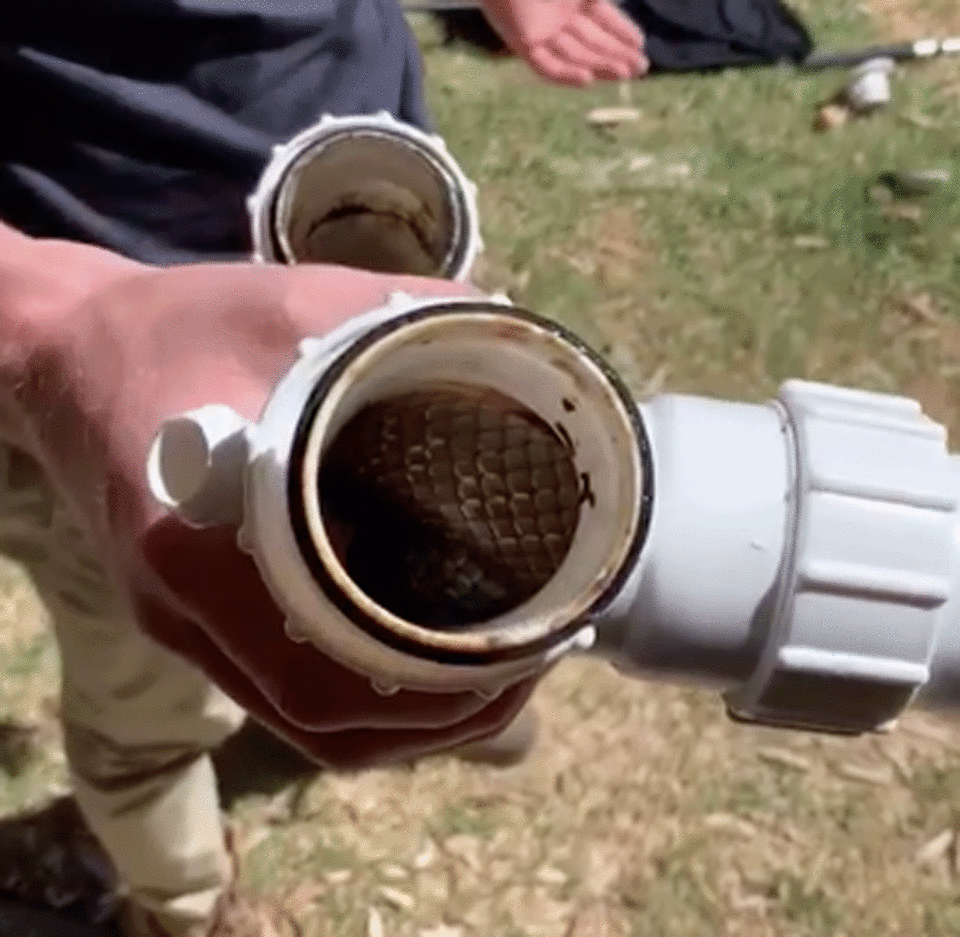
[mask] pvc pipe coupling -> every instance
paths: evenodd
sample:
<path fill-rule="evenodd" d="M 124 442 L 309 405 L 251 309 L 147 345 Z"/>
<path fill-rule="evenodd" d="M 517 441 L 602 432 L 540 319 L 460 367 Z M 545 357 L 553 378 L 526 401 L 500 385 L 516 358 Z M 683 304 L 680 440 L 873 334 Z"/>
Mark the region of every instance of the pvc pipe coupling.
<path fill-rule="evenodd" d="M 865 62 L 853 69 L 846 90 L 846 100 L 853 111 L 866 112 L 878 109 L 889 103 L 891 96 L 891 77 L 896 67 L 895 59 L 887 57 L 876 57 Z"/>
<path fill-rule="evenodd" d="M 629 675 L 695 683 L 720 689 L 734 718 L 821 731 L 858 732 L 884 728 L 917 696 L 935 706 L 960 703 L 960 462 L 946 451 L 946 432 L 909 399 L 790 380 L 770 403 L 748 404 L 666 393 L 638 404 L 600 358 L 568 331 L 499 297 L 457 301 L 399 296 L 323 338 L 303 342 L 300 359 L 278 386 L 255 424 L 218 405 L 170 419 L 151 450 L 148 472 L 155 497 L 191 524 L 233 523 L 287 620 L 287 632 L 368 676 L 378 689 L 471 690 L 488 696 L 576 650 L 602 656 Z"/>
<path fill-rule="evenodd" d="M 475 184 L 468 180 L 440 137 L 399 121 L 384 111 L 376 114 L 341 117 L 326 115 L 285 144 L 277 146 L 248 202 L 255 261 L 291 264 L 311 262 L 347 265 L 384 273 L 407 273 L 461 281 L 468 278 L 481 246 Z"/>
<path fill-rule="evenodd" d="M 227 408 L 214 405 L 171 419 L 163 426 L 151 450 L 147 474 L 155 497 L 190 524 L 238 523 L 240 545 L 252 555 L 286 620 L 290 638 L 308 642 L 371 678 L 384 693 L 401 687 L 445 692 L 466 689 L 492 695 L 524 675 L 535 673 L 567 651 L 594 642 L 593 614 L 619 590 L 621 577 L 634 565 L 642 540 L 649 482 L 636 407 L 617 377 L 578 339 L 554 323 L 512 307 L 507 299 L 452 301 L 400 296 L 322 338 L 304 341 L 299 360 L 280 383 L 255 424 L 248 424 Z"/>

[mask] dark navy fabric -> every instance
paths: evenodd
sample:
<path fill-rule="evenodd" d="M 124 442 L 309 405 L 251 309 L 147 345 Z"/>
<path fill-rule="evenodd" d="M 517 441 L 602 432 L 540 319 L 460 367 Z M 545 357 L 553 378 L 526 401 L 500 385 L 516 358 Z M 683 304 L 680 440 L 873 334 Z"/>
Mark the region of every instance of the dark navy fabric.
<path fill-rule="evenodd" d="M 327 112 L 340 116 L 386 110 L 403 120 L 429 128 L 422 98 L 422 58 L 396 0 L 5 0 L 0 41 L 0 85 L 6 89 L 0 145 L 0 218 L 28 234 L 96 243 L 136 259 L 162 264 L 244 256 L 250 249 L 246 202 L 275 144 L 283 142 Z"/>
<path fill-rule="evenodd" d="M 806 26 L 792 10 L 779 0 L 624 0 L 623 9 L 639 25 L 646 35 L 645 47 L 650 59 L 652 73 L 667 72 L 700 71 L 740 66 L 765 65 L 786 61 L 799 63 L 813 50 L 813 40 Z"/>

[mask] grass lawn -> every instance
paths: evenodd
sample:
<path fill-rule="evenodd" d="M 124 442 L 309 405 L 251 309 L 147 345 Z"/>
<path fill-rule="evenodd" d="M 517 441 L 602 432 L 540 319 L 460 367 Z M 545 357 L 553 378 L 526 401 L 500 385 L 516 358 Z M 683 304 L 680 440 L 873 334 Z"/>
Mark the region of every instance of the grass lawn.
<path fill-rule="evenodd" d="M 560 319 L 606 353 L 640 395 L 668 389 L 761 400 L 792 376 L 913 394 L 960 439 L 960 68 L 955 60 L 904 68 L 894 80 L 894 100 L 887 110 L 824 134 L 812 131 L 815 108 L 842 84 L 845 74 L 798 75 L 788 70 L 756 70 L 570 91 L 544 86 L 515 62 L 490 62 L 438 46 L 432 29 L 418 20 L 426 54 L 430 102 L 451 150 L 480 187 L 486 249 L 481 280 L 529 308 Z M 250 796 L 235 805 L 251 885 L 288 895 L 310 936 L 335 937 L 808 937 L 950 936 L 959 932 L 960 733 L 934 716 L 912 712 L 891 735 L 847 741 L 732 726 L 711 694 L 623 681 L 598 663 L 575 661 L 557 668 L 538 693 L 546 731 L 535 759 L 507 772 L 471 768 L 445 758 L 354 777 L 319 777 L 296 795 Z M 56 659 L 35 598 L 14 567 L 3 568 L 1 715 L 37 723 L 51 743 L 18 774 L 0 774 L 0 806 L 6 811 L 41 799 L 64 780 L 53 720 Z M 807 0 L 799 9 L 823 46 L 865 41 L 934 25 L 960 25 L 951 4 L 876 1 L 874 8 Z M 952 169 L 954 185 L 923 199 L 885 198 L 875 182 L 885 170 Z M 600 132 L 585 121 L 591 107 L 626 103 L 642 111 L 640 120 Z"/>

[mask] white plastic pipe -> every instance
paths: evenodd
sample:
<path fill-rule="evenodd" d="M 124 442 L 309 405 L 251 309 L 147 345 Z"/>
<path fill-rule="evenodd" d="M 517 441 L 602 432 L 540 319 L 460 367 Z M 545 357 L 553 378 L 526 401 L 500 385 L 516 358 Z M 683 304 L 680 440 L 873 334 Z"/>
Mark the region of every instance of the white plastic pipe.
<path fill-rule="evenodd" d="M 960 704 L 958 669 L 958 531 L 960 527 L 960 462 L 947 452 L 945 430 L 924 415 L 915 400 L 791 380 L 769 406 L 749 406 L 684 398 L 657 399 L 643 409 L 654 455 L 654 509 L 650 536 L 635 573 L 598 628 L 598 649 L 627 671 L 711 684 L 723 689 L 732 714 L 746 720 L 825 731 L 852 732 L 883 728 L 917 695 L 929 702 Z"/>
<path fill-rule="evenodd" d="M 482 246 L 477 205 L 477 187 L 465 175 L 440 136 L 426 133 L 383 112 L 343 117 L 327 115 L 276 149 L 248 201 L 255 260 L 290 264 L 310 262 L 336 263 L 395 273 L 410 273 L 460 281 L 468 280 Z"/>
<path fill-rule="evenodd" d="M 248 426 L 221 407 L 173 418 L 162 428 L 150 457 L 148 476 L 158 499 L 196 524 L 242 520 L 239 537 L 287 618 L 290 638 L 313 643 L 384 689 L 469 690 L 488 695 L 576 650 L 602 655 L 628 674 L 704 684 L 722 690 L 732 716 L 745 720 L 824 731 L 859 732 L 883 728 L 915 698 L 933 705 L 960 705 L 960 461 L 946 450 L 946 432 L 910 399 L 790 380 L 767 404 L 746 404 L 667 394 L 637 405 L 602 361 L 568 332 L 497 297 L 480 301 L 399 297 L 327 336 L 303 343 L 300 360 L 279 384 L 256 424 Z M 339 556 L 319 489 L 323 460 L 340 429 L 367 404 L 454 382 L 495 390 L 535 414 L 565 438 L 585 495 L 569 550 L 547 584 L 512 608 L 461 630 L 443 630 L 402 618 L 361 590 Z"/>
<path fill-rule="evenodd" d="M 300 359 L 279 384 L 256 424 L 241 434 L 249 448 L 243 471 L 244 503 L 225 510 L 224 517 L 243 516 L 239 542 L 254 557 L 268 587 L 287 616 L 287 631 L 294 640 L 310 641 L 330 655 L 369 675 L 380 689 L 409 688 L 442 691 L 465 688 L 490 695 L 575 648 L 585 649 L 595 640 L 590 615 L 610 597 L 643 541 L 645 467 L 637 409 L 616 377 L 575 338 L 555 324 L 511 307 L 506 299 L 455 301 L 397 295 L 384 307 L 357 318 L 326 337 L 303 343 Z M 435 630 L 401 618 L 360 590 L 341 560 L 324 512 L 318 480 L 324 455 L 342 427 L 366 404 L 449 383 L 466 384 L 507 395 L 559 431 L 569 447 L 578 475 L 590 491 L 572 544 L 554 578 L 528 600 L 477 626 L 456 630 Z M 207 493 L 235 475 L 235 461 L 215 464 L 202 443 L 212 432 L 201 416 L 189 414 L 169 421 L 159 433 L 150 457 L 150 482 L 161 501 L 192 519 L 211 516 Z"/>
<path fill-rule="evenodd" d="M 249 423 L 229 407 L 214 404 L 202 407 L 165 422 L 152 447 L 148 458 L 147 473 L 151 490 L 157 500 L 190 524 L 201 527 L 221 523 L 239 523 L 242 519 L 242 496 L 243 480 L 249 456 Z"/>
<path fill-rule="evenodd" d="M 888 104 L 891 98 L 891 76 L 896 67 L 896 62 L 890 57 L 878 57 L 865 62 L 854 69 L 852 73 L 846 89 L 846 100 L 852 109 L 859 112 L 871 111 Z"/>
<path fill-rule="evenodd" d="M 666 394 L 640 405 L 651 448 L 653 469 L 653 511 L 643 556 L 616 602 L 606 611 L 600 637 L 629 667 L 662 678 L 710 684 L 726 689 L 747 678 L 757 664 L 763 640 L 763 623 L 757 618 L 770 613 L 768 598 L 776 589 L 792 515 L 791 496 L 793 468 L 784 418 L 777 408 Z"/>

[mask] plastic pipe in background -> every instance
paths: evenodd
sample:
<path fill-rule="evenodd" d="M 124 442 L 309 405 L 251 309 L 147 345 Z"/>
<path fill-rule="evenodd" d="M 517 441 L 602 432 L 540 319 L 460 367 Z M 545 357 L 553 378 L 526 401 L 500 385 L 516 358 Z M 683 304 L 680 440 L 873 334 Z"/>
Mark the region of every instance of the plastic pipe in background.
<path fill-rule="evenodd" d="M 480 235 L 476 185 L 467 178 L 439 135 L 428 134 L 383 112 L 342 117 L 326 115 L 283 145 L 277 146 L 248 202 L 254 256 L 257 261 L 291 264 L 304 262 L 337 263 L 383 272 L 416 274 L 460 281 L 468 279 L 483 245 Z"/>

